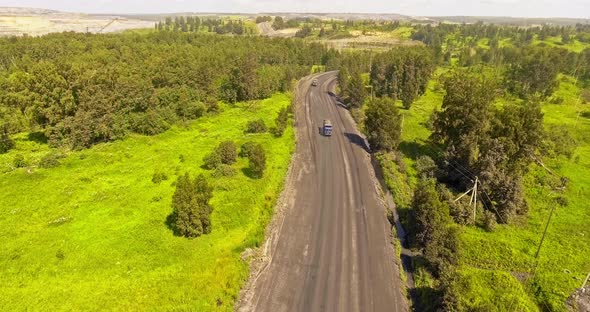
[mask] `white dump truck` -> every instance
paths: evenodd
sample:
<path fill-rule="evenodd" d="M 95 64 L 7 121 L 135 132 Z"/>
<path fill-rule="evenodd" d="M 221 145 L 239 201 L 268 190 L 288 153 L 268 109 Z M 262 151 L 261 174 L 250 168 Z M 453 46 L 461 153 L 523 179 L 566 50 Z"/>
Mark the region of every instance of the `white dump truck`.
<path fill-rule="evenodd" d="M 331 121 L 326 119 L 326 120 L 323 121 L 322 134 L 325 136 L 331 136 L 332 134 L 333 127 Z"/>

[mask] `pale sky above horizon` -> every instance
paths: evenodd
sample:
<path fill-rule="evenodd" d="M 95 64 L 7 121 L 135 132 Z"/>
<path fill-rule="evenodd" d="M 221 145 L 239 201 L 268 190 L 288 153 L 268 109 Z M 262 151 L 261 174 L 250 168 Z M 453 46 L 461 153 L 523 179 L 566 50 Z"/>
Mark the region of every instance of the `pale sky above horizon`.
<path fill-rule="evenodd" d="M 416 16 L 501 16 L 524 17 L 557 17 L 590 18 L 590 0 L 438 0 L 365 0 L 361 1 L 343 0 L 217 0 L 96 0 L 89 1 L 81 0 L 0 0 L 0 6 L 9 7 L 25 7 L 49 9 L 72 12 L 95 13 L 117 13 L 121 14 L 138 13 L 210 12 L 233 13 L 283 12 L 336 13 L 395 13 Z"/>

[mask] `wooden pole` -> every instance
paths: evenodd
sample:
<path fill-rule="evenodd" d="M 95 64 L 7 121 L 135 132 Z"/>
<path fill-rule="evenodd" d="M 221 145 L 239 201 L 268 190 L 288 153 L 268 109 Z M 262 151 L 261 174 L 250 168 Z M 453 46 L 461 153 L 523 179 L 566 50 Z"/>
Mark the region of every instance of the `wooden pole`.
<path fill-rule="evenodd" d="M 476 218 L 477 204 L 477 191 L 478 177 L 476 176 L 475 184 L 473 189 L 474 201 L 474 223 L 476 222 Z"/>

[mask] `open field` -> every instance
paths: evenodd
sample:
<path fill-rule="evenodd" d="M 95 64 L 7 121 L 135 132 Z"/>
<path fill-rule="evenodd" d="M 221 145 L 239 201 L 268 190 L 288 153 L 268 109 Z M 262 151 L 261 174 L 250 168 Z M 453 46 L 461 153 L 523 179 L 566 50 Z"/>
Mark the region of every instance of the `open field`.
<path fill-rule="evenodd" d="M 553 95 L 564 99 L 563 104 L 552 104 L 547 101 L 543 106 L 546 130 L 551 131 L 552 124 L 566 127 L 577 141 L 578 146 L 572 158 L 544 159 L 546 165 L 558 175 L 569 178 L 568 188 L 563 195 L 568 201 L 567 207 L 557 207 L 548 229 L 548 233 L 541 251 L 535 277 L 534 278 L 535 255 L 545 225 L 556 196 L 547 186 L 541 186 L 539 182 L 551 179 L 550 175 L 538 165 L 532 164 L 525 179 L 526 198 L 530 207 L 529 215 L 509 225 L 500 226 L 491 234 L 478 227 L 464 227 L 462 232 L 458 270 L 464 281 L 460 297 L 466 305 L 475 308 L 485 303 L 496 307 L 497 311 L 535 311 L 542 308 L 557 311 L 565 310 L 564 303 L 569 295 L 582 284 L 583 279 L 590 270 L 590 248 L 590 211 L 587 204 L 590 200 L 590 190 L 587 186 L 590 182 L 590 138 L 586 135 L 590 130 L 590 120 L 587 113 L 589 106 L 578 101 L 580 91 L 570 76 L 560 76 L 560 88 Z M 413 104 L 411 110 L 402 110 L 405 118 L 400 148 L 406 169 L 402 170 L 391 161 L 382 161 L 386 170 L 388 183 L 394 194 L 402 217 L 407 214 L 410 204 L 412 190 L 416 183 L 415 161 L 417 156 L 431 153 L 425 144 L 430 132 L 427 127 L 429 116 L 442 104 L 443 92 L 434 78 L 430 83 L 427 93 Z M 428 286 L 430 279 L 421 269 L 416 279 L 416 286 Z"/>
<path fill-rule="evenodd" d="M 0 287 L 0 310 L 10 311 L 27 310 L 147 310 L 157 308 L 162 310 L 231 311 L 239 289 L 247 278 L 248 266 L 240 257 L 243 251 L 260 243 L 285 175 L 294 147 L 294 131 L 290 126 L 283 137 L 275 138 L 269 133 L 245 136 L 243 132 L 248 121 L 262 117 L 270 127 L 279 109 L 290 105 L 290 96 L 279 93 L 270 99 L 224 107 L 223 113 L 193 121 L 185 128 L 174 127 L 165 133 L 151 137 L 134 135 L 124 140 L 95 146 L 87 150 L 69 152 L 58 168 L 42 169 L 34 166 L 49 149 L 45 144 L 31 141 L 25 133 L 17 137 L 17 148 L 0 157 L 0 228 L 0 273 L 2 280 Z M 213 232 L 196 239 L 176 238 L 164 223 L 172 210 L 170 205 L 176 178 L 186 172 L 193 174 L 204 173 L 214 187 L 212 223 Z M 251 140 L 263 144 L 267 154 L 267 169 L 262 179 L 252 179 L 246 176 L 247 160 L 241 159 L 233 166 L 239 170 L 234 177 L 213 179 L 209 171 L 202 170 L 203 158 L 222 140 L 234 140 L 238 145 Z M 12 170 L 12 161 L 16 154 L 22 154 L 31 167 Z M 154 172 L 166 173 L 168 179 L 159 184 L 151 182 Z"/>
<path fill-rule="evenodd" d="M 154 22 L 131 18 L 127 18 L 115 16 L 79 14 L 75 13 L 67 13 L 47 10 L 16 8 L 4 8 L 0 7 L 0 36 L 10 36 L 15 35 L 19 36 L 25 34 L 33 36 L 43 35 L 48 33 L 69 31 L 98 33 L 99 32 L 118 32 L 129 29 L 154 28 Z"/>

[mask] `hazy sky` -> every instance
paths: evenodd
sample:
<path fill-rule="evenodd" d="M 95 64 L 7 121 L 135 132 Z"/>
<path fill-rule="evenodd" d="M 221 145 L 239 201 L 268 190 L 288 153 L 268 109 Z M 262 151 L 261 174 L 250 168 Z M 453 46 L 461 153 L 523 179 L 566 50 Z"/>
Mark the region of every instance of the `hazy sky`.
<path fill-rule="evenodd" d="M 590 18 L 590 0 L 437 0 L 303 0 L 90 0 L 0 0 L 0 6 L 12 6 L 42 8 L 76 12 L 99 13 L 159 13 L 182 12 L 242 12 L 246 13 L 269 12 L 343 12 L 366 13 L 396 13 L 423 16 L 460 15 L 483 16 L 555 17 L 575 17 Z"/>

